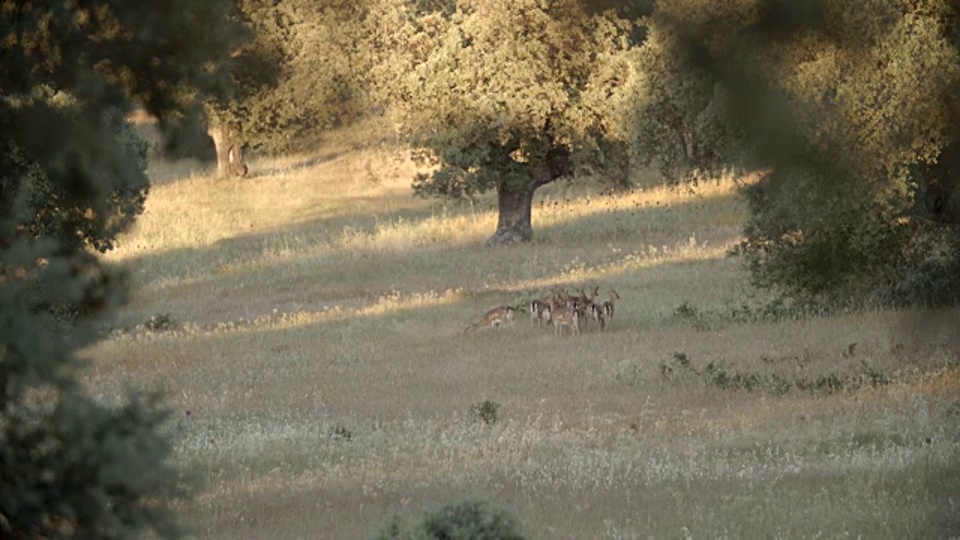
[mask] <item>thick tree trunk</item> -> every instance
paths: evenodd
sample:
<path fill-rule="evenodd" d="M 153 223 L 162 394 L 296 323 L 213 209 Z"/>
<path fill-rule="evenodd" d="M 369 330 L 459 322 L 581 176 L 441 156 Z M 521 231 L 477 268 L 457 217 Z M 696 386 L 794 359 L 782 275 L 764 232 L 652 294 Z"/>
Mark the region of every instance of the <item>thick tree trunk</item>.
<path fill-rule="evenodd" d="M 219 176 L 242 177 L 247 175 L 248 169 L 243 158 L 242 145 L 238 135 L 238 130 L 216 124 L 211 124 L 208 129 L 208 133 L 214 143 L 217 156 L 217 170 Z"/>
<path fill-rule="evenodd" d="M 498 205 L 499 213 L 497 231 L 487 240 L 487 244 L 497 244 L 523 242 L 531 241 L 533 236 L 531 221 L 533 195 L 538 188 L 572 172 L 569 150 L 559 147 L 550 150 L 543 161 L 529 166 L 529 178 L 525 181 L 501 181 L 498 185 Z"/>
<path fill-rule="evenodd" d="M 532 201 L 535 188 L 528 184 L 524 185 L 515 185 L 509 182 L 502 182 L 498 187 L 498 203 L 499 215 L 497 229 L 493 236 L 487 240 L 487 244 L 505 244 L 530 241 L 533 235 L 531 223 Z"/>

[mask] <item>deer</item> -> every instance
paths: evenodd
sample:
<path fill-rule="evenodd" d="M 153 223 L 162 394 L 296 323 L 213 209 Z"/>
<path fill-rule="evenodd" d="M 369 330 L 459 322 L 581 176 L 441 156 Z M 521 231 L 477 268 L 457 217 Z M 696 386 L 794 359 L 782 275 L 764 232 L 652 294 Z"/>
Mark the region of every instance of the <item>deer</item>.
<path fill-rule="evenodd" d="M 583 311 L 578 308 L 562 307 L 558 307 L 551 313 L 556 335 L 562 335 L 564 327 L 569 327 L 573 335 L 580 335 L 580 325 L 584 315 Z"/>
<path fill-rule="evenodd" d="M 589 296 L 583 288 L 577 289 L 578 295 L 573 296 L 569 296 L 569 302 L 576 302 L 579 306 L 584 306 L 594 302 L 599 295 L 599 286 L 595 286 Z"/>
<path fill-rule="evenodd" d="M 608 301 L 603 302 L 602 306 L 602 310 L 604 318 L 608 323 L 612 323 L 615 313 L 615 302 L 621 298 L 614 288 L 608 291 L 609 299 Z"/>
<path fill-rule="evenodd" d="M 561 289 L 559 299 L 560 300 L 559 304 L 560 306 L 574 309 L 581 308 L 584 306 L 587 299 L 581 288 L 578 295 L 572 295 Z"/>
<path fill-rule="evenodd" d="M 528 306 L 531 318 L 531 327 L 535 322 L 541 325 L 551 322 L 551 313 L 552 309 L 559 305 L 562 305 L 562 300 L 564 293 L 561 288 L 555 286 L 550 289 L 550 295 L 545 297 L 533 299 Z"/>
<path fill-rule="evenodd" d="M 588 316 L 592 319 L 597 322 L 602 331 L 605 326 L 605 318 L 602 305 L 597 303 L 596 300 L 599 295 L 599 286 L 595 286 L 592 290 L 589 296 L 585 293 L 583 289 L 579 289 L 580 299 L 577 306 Z"/>
<path fill-rule="evenodd" d="M 589 299 L 590 304 L 591 303 L 596 303 L 596 298 L 599 297 L 599 291 L 600 287 L 599 286 L 595 286 L 593 290 Z"/>
<path fill-rule="evenodd" d="M 590 303 L 585 312 L 591 318 L 598 323 L 601 330 L 605 330 L 606 314 L 605 316 L 604 306 L 596 303 Z"/>
<path fill-rule="evenodd" d="M 499 306 L 486 312 L 481 321 L 473 323 L 465 328 L 464 333 L 481 328 L 490 327 L 498 328 L 504 323 L 512 324 L 515 317 L 516 311 L 512 306 Z"/>
<path fill-rule="evenodd" d="M 529 308 L 531 319 L 531 327 L 536 322 L 540 326 L 551 321 L 551 316 L 552 310 L 549 300 L 535 299 L 530 302 Z"/>

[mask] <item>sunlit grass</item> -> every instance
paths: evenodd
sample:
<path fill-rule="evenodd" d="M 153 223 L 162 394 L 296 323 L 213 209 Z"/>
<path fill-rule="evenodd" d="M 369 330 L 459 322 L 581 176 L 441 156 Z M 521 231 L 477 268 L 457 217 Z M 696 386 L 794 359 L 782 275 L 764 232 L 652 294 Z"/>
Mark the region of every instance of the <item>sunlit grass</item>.
<path fill-rule="evenodd" d="M 87 352 L 94 360 L 85 382 L 104 400 L 120 400 L 131 387 L 163 390 L 172 406 L 176 463 L 201 481 L 194 502 L 181 509 L 201 537 L 370 538 L 393 512 L 415 517 L 442 502 L 482 496 L 512 508 L 532 538 L 758 537 L 940 537 L 959 533 L 952 493 L 960 492 L 960 391 L 954 310 L 928 315 L 944 324 L 906 324 L 915 313 L 883 311 L 801 319 L 736 319 L 735 309 L 761 309 L 771 296 L 751 288 L 740 261 L 725 255 L 739 239 L 745 211 L 733 176 L 701 183 L 691 190 L 657 186 L 603 196 L 597 183 L 550 185 L 538 192 L 533 215 L 536 240 L 523 246 L 483 246 L 497 223 L 491 196 L 469 205 L 417 199 L 408 187 L 414 168 L 388 140 L 362 128 L 343 131 L 315 154 L 252 161 L 250 179 L 216 179 L 170 165 L 151 193 L 146 213 L 108 259 L 129 270 L 136 291 L 109 338 Z M 464 334 L 463 328 L 495 304 L 523 305 L 554 287 L 616 289 L 622 296 L 609 332 L 588 325 L 581 336 L 558 338 L 521 316 L 512 326 Z M 794 387 L 726 388 L 707 375 L 709 365 L 763 382 L 775 375 Z M 476 422 L 469 407 L 486 399 L 502 404 L 495 424 Z M 816 383 L 835 379 L 846 388 L 817 391 Z M 170 327 L 151 329 L 147 321 L 158 314 Z M 691 308 L 704 320 L 683 316 Z"/>

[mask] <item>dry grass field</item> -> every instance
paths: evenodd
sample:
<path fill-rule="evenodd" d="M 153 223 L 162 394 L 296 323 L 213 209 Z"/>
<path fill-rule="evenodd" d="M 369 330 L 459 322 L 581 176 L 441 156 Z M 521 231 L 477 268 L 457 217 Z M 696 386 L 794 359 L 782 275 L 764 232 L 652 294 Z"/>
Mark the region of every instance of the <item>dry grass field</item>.
<path fill-rule="evenodd" d="M 194 498 L 179 509 L 198 538 L 373 538 L 394 514 L 409 522 L 448 502 L 482 498 L 512 511 L 530 538 L 939 538 L 960 536 L 960 366 L 957 312 L 875 312 L 800 318 L 760 316 L 768 298 L 751 289 L 740 261 L 725 254 L 738 240 L 745 211 L 731 177 L 701 183 L 695 188 L 649 187 L 618 195 L 601 195 L 599 186 L 558 183 L 538 192 L 533 214 L 536 241 L 526 246 L 483 247 L 497 220 L 491 199 L 461 205 L 413 198 L 409 183 L 414 169 L 373 127 L 336 132 L 316 154 L 251 162 L 252 177 L 240 180 L 215 179 L 184 164 L 156 163 L 150 171 L 155 183 L 142 218 L 107 260 L 128 269 L 135 292 L 106 340 L 84 353 L 93 360 L 84 380 L 103 400 L 118 400 L 132 389 L 162 389 L 174 411 L 175 461 L 196 483 Z M 620 292 L 616 318 L 607 333 L 589 325 L 578 338 L 531 325 L 525 312 L 510 327 L 463 333 L 488 308 L 502 304 L 520 305 L 558 285 L 573 290 L 595 286 Z M 485 423 L 470 408 L 487 401 L 500 405 Z"/>

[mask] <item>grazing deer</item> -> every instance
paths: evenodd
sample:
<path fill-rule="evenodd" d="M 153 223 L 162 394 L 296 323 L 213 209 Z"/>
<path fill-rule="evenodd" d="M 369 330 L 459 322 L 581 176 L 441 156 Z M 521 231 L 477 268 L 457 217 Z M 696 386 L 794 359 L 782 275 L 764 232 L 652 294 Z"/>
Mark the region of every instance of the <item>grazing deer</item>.
<path fill-rule="evenodd" d="M 613 289 L 608 290 L 609 300 L 603 303 L 602 308 L 603 316 L 608 323 L 612 323 L 615 313 L 615 302 L 620 299 L 619 294 Z"/>
<path fill-rule="evenodd" d="M 531 319 L 531 326 L 536 322 L 539 326 L 550 322 L 552 310 L 549 302 L 544 300 L 535 299 L 530 302 L 529 308 Z"/>
<path fill-rule="evenodd" d="M 556 335 L 562 335 L 564 327 L 569 327 L 573 335 L 580 335 L 580 326 L 583 316 L 583 311 L 574 308 L 564 307 L 558 307 L 551 313 Z"/>
<path fill-rule="evenodd" d="M 516 313 L 515 309 L 511 306 L 501 306 L 487 311 L 482 320 L 476 323 L 471 323 L 471 325 L 465 328 L 464 333 L 481 328 L 492 326 L 496 328 L 505 323 L 512 324 Z"/>

